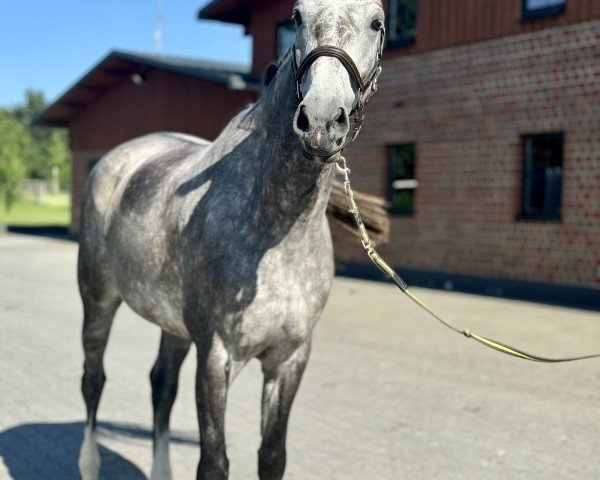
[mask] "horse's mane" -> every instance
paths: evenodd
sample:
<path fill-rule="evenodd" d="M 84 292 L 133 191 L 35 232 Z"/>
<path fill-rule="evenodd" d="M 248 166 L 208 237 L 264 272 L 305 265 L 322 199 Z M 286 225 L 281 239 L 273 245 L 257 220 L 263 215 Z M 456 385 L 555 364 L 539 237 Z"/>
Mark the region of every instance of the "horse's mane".
<path fill-rule="evenodd" d="M 282 64 L 290 57 L 292 48 L 291 47 L 288 51 L 275 62 L 270 64 L 267 68 L 264 75 L 263 80 L 265 87 L 269 86 L 276 76 Z"/>
<path fill-rule="evenodd" d="M 260 99 L 247 107 L 241 114 L 237 123 L 237 127 L 246 130 L 256 130 L 258 118 L 260 114 L 260 107 L 261 101 L 265 96 L 269 94 L 269 90 L 274 87 L 273 82 L 277 76 L 281 66 L 291 57 L 291 47 L 278 61 L 269 65 L 266 70 L 263 77 L 264 90 Z"/>

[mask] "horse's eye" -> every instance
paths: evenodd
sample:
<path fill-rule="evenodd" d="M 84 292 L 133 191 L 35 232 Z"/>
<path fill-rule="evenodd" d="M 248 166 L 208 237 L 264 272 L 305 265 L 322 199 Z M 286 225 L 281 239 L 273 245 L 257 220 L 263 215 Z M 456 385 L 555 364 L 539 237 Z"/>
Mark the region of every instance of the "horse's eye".
<path fill-rule="evenodd" d="M 372 22 L 371 27 L 374 31 L 381 31 L 384 27 L 383 21 L 381 19 L 377 19 Z"/>
<path fill-rule="evenodd" d="M 297 27 L 301 26 L 302 24 L 302 17 L 299 11 L 295 9 L 292 15 L 292 19 L 295 23 Z"/>

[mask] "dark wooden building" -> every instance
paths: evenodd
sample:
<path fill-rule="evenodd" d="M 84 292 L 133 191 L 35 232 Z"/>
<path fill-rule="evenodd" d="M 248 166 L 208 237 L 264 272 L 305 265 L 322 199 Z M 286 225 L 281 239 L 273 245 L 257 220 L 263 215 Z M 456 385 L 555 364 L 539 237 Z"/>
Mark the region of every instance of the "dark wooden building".
<path fill-rule="evenodd" d="M 502 295 L 521 296 L 600 308 L 600 106 L 597 76 L 599 70 L 600 2 L 585 0 L 386 0 L 388 42 L 379 92 L 370 103 L 363 132 L 347 152 L 355 187 L 389 199 L 392 228 L 391 243 L 382 252 L 412 283 Z M 295 33 L 289 18 L 294 0 L 215 0 L 199 11 L 199 18 L 241 24 L 255 41 L 251 68 L 240 77 L 249 85 L 263 73 L 268 64 L 289 47 Z M 84 102 L 79 114 L 64 113 L 62 123 L 71 129 L 74 153 L 93 144 L 88 159 L 105 148 L 91 141 L 83 146 L 79 139 L 99 135 L 103 128 L 111 128 L 109 116 L 100 117 L 101 99 Z M 254 97 L 254 91 L 230 91 L 227 80 L 213 86 L 232 98 L 227 115 Z M 140 104 L 127 101 L 113 99 L 112 114 L 134 115 Z M 208 136 L 197 124 L 152 124 L 151 129 L 168 128 Z M 344 260 L 349 271 L 360 269 L 366 262 L 361 248 Z M 135 89 L 128 73 L 106 94 L 107 100 L 124 88 Z M 202 89 L 190 90 L 180 95 L 202 103 Z M 53 110 L 65 102 L 63 97 L 39 121 L 48 124 Z M 191 101 L 184 101 L 191 119 L 195 114 Z M 90 116 L 99 115 L 96 133 Z"/>
<path fill-rule="evenodd" d="M 175 131 L 189 133 L 213 140 L 233 116 L 257 98 L 259 89 L 256 78 L 243 66 L 163 56 L 114 51 L 105 58 L 38 117 L 37 124 L 68 128 L 73 159 L 72 190 L 72 217 L 70 231 L 74 234 L 79 233 L 81 205 L 89 171 L 104 153 L 123 142 L 148 133 L 159 131 Z"/>

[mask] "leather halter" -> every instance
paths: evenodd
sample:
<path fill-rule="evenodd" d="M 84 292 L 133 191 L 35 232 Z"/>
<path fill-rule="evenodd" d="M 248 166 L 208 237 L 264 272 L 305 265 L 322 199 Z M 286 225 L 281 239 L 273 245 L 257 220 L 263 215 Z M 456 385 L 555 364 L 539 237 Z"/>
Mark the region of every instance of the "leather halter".
<path fill-rule="evenodd" d="M 325 45 L 319 46 L 309 52 L 299 65 L 297 62 L 297 49 L 295 43 L 292 47 L 292 66 L 294 74 L 296 86 L 296 94 L 299 101 L 303 99 L 301 88 L 302 81 L 306 73 L 315 61 L 321 57 L 331 57 L 337 59 L 342 64 L 349 74 L 351 80 L 356 86 L 355 92 L 356 98 L 353 108 L 349 115 L 354 115 L 354 122 L 347 141 L 344 146 L 356 138 L 361 128 L 364 117 L 363 110 L 373 94 L 377 91 L 377 82 L 382 69 L 380 65 L 385 41 L 385 30 L 382 30 L 380 36 L 377 57 L 375 64 L 364 80 L 358 68 L 352 58 L 343 49 L 329 45 Z"/>

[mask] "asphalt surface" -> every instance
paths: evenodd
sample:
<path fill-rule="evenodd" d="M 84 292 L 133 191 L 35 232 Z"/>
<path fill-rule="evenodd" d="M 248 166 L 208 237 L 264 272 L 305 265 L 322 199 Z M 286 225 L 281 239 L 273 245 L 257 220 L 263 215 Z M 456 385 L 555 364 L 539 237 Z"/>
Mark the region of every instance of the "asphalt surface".
<path fill-rule="evenodd" d="M 437 325 L 390 285 L 337 278 L 330 300 L 316 331 L 312 356 L 292 413 L 288 442 L 287 480 L 404 479 L 592 480 L 600 478 L 600 360 L 558 365 L 540 365 L 502 356 Z M 76 456 L 81 439 L 84 409 L 79 390 L 82 356 L 79 337 L 82 315 L 76 285 L 75 267 L 77 247 L 75 243 L 9 234 L 0 235 L 0 480 L 72 480 L 77 478 Z M 159 330 L 124 307 L 117 314 L 105 361 L 108 378 L 99 413 L 104 479 L 147 479 L 151 462 L 151 416 L 148 374 L 158 348 Z M 415 289 L 425 300 L 452 319 L 474 330 L 543 355 L 567 355 L 600 351 L 600 314 L 585 311 L 453 293 Z M 261 381 L 260 367 L 254 361 L 239 376 L 230 393 L 227 416 L 227 440 L 232 480 L 256 479 Z M 191 354 L 184 364 L 179 395 L 173 414 L 172 460 L 174 480 L 193 479 L 199 455 L 194 398 L 194 358 Z"/>

